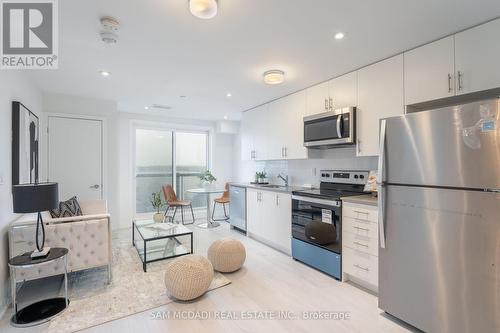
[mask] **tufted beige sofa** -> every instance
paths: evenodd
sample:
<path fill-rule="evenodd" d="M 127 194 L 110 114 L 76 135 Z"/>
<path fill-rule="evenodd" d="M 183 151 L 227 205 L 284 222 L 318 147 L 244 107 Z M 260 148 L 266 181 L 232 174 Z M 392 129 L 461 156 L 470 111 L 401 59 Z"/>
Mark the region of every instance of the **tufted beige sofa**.
<path fill-rule="evenodd" d="M 52 219 L 48 211 L 42 213 L 46 232 L 46 239 L 45 246 L 54 247 L 64 247 L 69 249 L 68 260 L 68 273 L 96 267 L 107 266 L 109 283 L 111 279 L 111 264 L 112 260 L 110 216 L 107 212 L 107 202 L 102 200 L 83 200 L 79 202 L 82 209 L 83 216 L 60 218 Z M 10 225 L 9 232 L 9 256 L 11 257 L 32 251 L 36 248 L 35 242 L 36 224 L 36 214 L 25 214 Z M 15 274 L 19 281 L 30 280 L 64 273 L 64 264 L 62 260 L 57 262 L 37 266 L 33 269 L 26 269 L 20 270 Z"/>

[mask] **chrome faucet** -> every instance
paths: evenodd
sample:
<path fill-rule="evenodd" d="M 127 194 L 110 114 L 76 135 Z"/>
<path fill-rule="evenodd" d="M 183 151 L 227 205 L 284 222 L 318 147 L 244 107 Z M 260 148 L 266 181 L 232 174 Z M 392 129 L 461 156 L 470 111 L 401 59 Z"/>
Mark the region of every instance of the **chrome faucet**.
<path fill-rule="evenodd" d="M 288 181 L 288 175 L 283 176 L 280 174 L 278 174 L 277 178 L 278 178 L 284 181 L 285 182 L 285 186 L 287 187 L 289 186 Z"/>

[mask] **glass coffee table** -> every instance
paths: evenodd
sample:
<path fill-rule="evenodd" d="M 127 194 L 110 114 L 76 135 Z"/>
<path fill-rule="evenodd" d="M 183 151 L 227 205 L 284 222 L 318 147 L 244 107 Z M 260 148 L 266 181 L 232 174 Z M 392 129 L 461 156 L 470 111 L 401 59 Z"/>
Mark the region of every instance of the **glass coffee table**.
<path fill-rule="evenodd" d="M 181 256 L 193 253 L 193 232 L 183 225 L 170 223 L 157 223 L 151 220 L 134 220 L 132 231 L 132 242 L 136 249 L 143 264 L 143 271 L 147 271 L 147 264 L 153 262 Z"/>

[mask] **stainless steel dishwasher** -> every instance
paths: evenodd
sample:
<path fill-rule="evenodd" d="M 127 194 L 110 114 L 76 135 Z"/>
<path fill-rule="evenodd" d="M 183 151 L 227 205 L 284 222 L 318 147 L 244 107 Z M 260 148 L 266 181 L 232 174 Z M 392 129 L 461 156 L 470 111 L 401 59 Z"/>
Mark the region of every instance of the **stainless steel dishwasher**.
<path fill-rule="evenodd" d="M 229 221 L 231 226 L 240 230 L 246 233 L 246 188 L 238 186 L 232 185 L 230 187 L 230 217 Z"/>

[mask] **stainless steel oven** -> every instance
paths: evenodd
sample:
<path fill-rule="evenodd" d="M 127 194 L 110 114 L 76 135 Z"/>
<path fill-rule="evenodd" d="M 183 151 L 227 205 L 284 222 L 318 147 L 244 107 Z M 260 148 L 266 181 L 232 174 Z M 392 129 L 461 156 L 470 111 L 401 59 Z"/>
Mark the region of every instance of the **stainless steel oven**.
<path fill-rule="evenodd" d="M 356 133 L 355 129 L 356 119 L 356 107 L 347 107 L 332 111 L 304 117 L 304 146 L 310 148 L 331 148 L 337 146 L 341 146 L 354 144 L 356 139 L 355 137 Z"/>
<path fill-rule="evenodd" d="M 341 206 L 340 201 L 335 201 L 317 198 L 305 197 L 294 195 L 292 198 L 292 237 L 340 254 L 342 250 L 341 241 Z"/>

